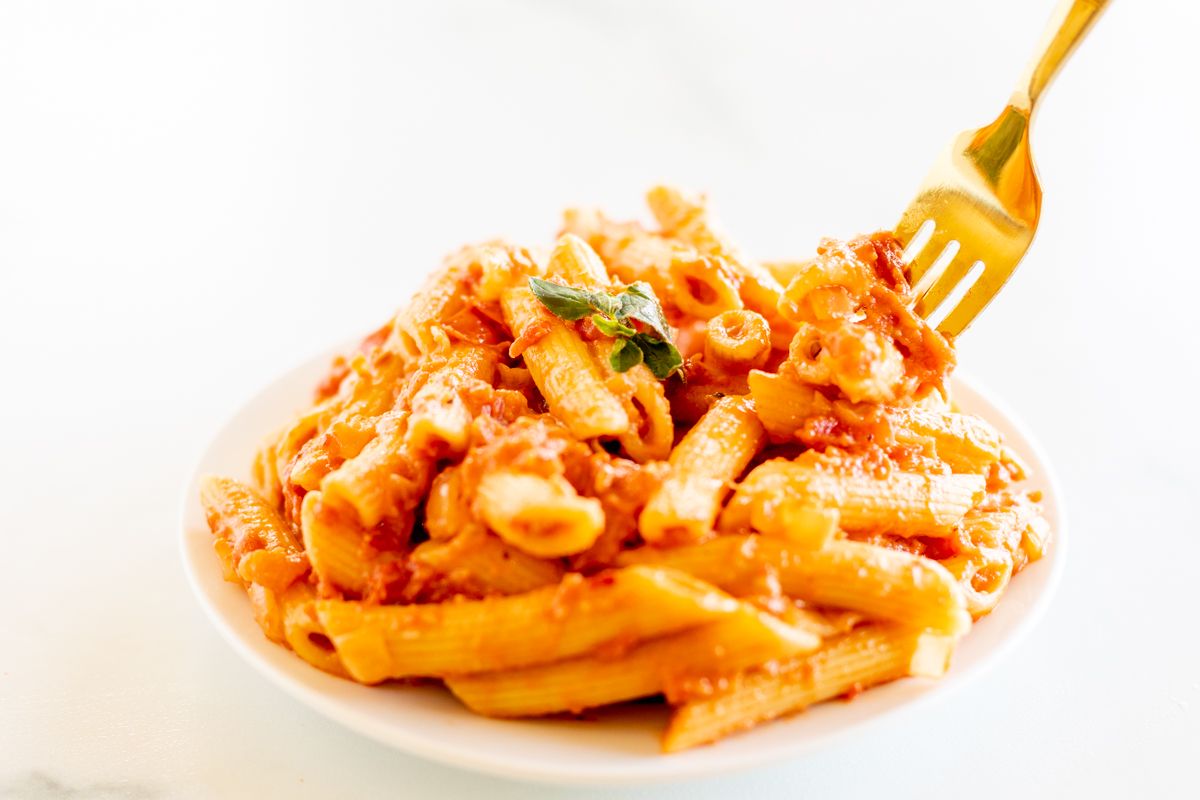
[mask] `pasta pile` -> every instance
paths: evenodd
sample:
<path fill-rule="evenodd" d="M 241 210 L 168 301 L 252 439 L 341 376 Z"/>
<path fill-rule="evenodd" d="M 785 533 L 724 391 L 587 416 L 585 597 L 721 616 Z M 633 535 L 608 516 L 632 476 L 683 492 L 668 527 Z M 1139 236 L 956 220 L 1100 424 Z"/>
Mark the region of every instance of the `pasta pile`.
<path fill-rule="evenodd" d="M 410 678 L 439 678 L 470 710 L 497 717 L 548 715 L 660 695 L 674 708 L 662 745 L 673 752 L 896 678 L 944 674 L 956 641 L 996 605 L 1013 575 L 1043 554 L 1049 532 L 1034 494 L 1018 489 L 1026 470 L 986 421 L 953 410 L 944 383 L 955 361 L 951 344 L 915 314 L 896 239 L 887 233 L 821 244 L 812 260 L 762 265 L 738 250 L 713 227 L 704 202 L 660 186 L 647 195 L 656 228 L 571 210 L 557 244 L 546 254 L 495 242 L 456 253 L 395 318 L 334 363 L 310 407 L 262 449 L 253 467 L 253 488 L 222 476 L 205 479 L 201 497 L 227 579 L 244 585 L 264 633 L 322 670 L 368 684 Z"/>

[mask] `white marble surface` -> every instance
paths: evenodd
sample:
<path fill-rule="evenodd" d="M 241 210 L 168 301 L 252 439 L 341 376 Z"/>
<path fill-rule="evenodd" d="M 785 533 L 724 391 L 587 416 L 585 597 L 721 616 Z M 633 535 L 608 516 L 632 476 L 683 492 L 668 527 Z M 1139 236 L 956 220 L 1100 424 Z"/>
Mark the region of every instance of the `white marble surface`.
<path fill-rule="evenodd" d="M 191 461 L 222 418 L 279 369 L 384 318 L 446 250 L 481 237 L 548 238 L 564 204 L 592 203 L 635 214 L 643 188 L 661 178 L 710 191 L 729 228 L 761 255 L 807 253 L 821 234 L 847 234 L 891 223 L 938 147 L 956 130 L 991 119 L 1043 24 L 1050 0 L 805 3 L 275 3 L 0 3 L 0 538 L 0 798 L 376 797 L 559 798 L 567 793 L 478 777 L 394 753 L 323 720 L 266 683 L 220 641 L 186 588 L 177 553 L 176 497 Z M 1047 196 L 1040 238 L 1006 293 L 961 344 L 962 363 L 1008 399 L 1042 437 L 1061 472 L 1072 516 L 1073 550 L 1059 601 L 1033 636 L 968 691 L 804 760 L 705 783 L 582 796 L 689 798 L 879 796 L 1195 796 L 1200 737 L 1200 652 L 1194 583 L 1200 545 L 1197 517 L 1197 291 L 1196 7 L 1189 3 L 1117 2 L 1050 95 L 1034 137 Z"/>

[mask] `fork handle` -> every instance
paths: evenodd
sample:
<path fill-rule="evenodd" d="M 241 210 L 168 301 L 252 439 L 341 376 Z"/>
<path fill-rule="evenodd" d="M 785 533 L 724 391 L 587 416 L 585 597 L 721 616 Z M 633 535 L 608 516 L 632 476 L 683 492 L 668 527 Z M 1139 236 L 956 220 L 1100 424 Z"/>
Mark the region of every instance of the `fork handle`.
<path fill-rule="evenodd" d="M 1014 105 L 1030 112 L 1042 93 L 1101 14 L 1109 4 L 1109 0 L 1060 0 L 1037 51 L 1037 55 L 1031 62 L 1014 98 Z"/>

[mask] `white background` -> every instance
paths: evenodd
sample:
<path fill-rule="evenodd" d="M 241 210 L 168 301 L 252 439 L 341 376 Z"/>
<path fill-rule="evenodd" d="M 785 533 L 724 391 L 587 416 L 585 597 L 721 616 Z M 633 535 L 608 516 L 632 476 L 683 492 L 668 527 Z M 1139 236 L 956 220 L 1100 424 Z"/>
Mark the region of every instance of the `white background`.
<path fill-rule="evenodd" d="M 224 417 L 282 369 L 385 319 L 447 250 L 494 235 L 544 242 L 567 204 L 601 205 L 620 215 L 641 214 L 640 193 L 659 179 L 710 192 L 727 228 L 761 256 L 805 255 L 822 235 L 847 235 L 892 224 L 934 155 L 952 133 L 993 118 L 1049 16 L 1050 0 L 789 2 L 191 3 L 8 2 L 0 4 L 0 789 L 0 797 L 564 797 L 562 793 L 470 775 L 395 753 L 323 720 L 266 683 L 219 640 L 188 591 L 177 554 L 176 505 L 189 464 Z M 1039 238 L 1006 292 L 961 342 L 961 364 L 1008 400 L 1041 437 L 1064 479 L 1074 540 L 1063 589 L 1045 622 L 997 669 L 948 701 L 892 721 L 799 762 L 699 784 L 629 791 L 627 796 L 675 798 L 933 796 L 1195 796 L 1200 739 L 1200 629 L 1195 610 L 1200 545 L 1197 410 L 1197 215 L 1197 11 L 1194 3 L 1117 1 L 1049 94 L 1033 133 L 1046 199 Z"/>

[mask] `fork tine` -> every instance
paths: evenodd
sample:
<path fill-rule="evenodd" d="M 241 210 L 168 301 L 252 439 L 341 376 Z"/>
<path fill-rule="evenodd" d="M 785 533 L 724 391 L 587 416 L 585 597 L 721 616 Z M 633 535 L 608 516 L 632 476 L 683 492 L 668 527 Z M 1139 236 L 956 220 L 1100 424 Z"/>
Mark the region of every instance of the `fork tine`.
<path fill-rule="evenodd" d="M 919 252 L 915 253 L 908 265 L 908 276 L 910 285 L 915 287 L 926 273 L 932 268 L 944 251 L 952 241 L 944 231 L 935 230 L 932 236 Z"/>
<path fill-rule="evenodd" d="M 967 276 L 974 264 L 981 260 L 960 248 L 950 263 L 918 299 L 915 310 L 919 316 L 927 317 L 937 309 L 953 291 L 956 286 Z"/>
<path fill-rule="evenodd" d="M 991 301 L 1015 270 L 1016 263 L 1006 266 L 985 263 L 982 272 L 953 309 L 946 314 L 937 326 L 939 332 L 952 337 L 960 335 Z"/>

